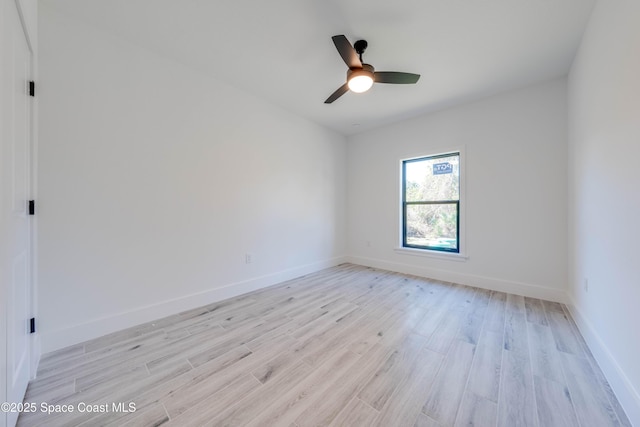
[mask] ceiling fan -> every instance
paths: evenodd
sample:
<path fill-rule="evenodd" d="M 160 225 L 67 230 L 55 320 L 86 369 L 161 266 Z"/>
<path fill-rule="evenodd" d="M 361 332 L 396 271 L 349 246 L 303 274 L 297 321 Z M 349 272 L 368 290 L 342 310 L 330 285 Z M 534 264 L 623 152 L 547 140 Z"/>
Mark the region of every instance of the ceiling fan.
<path fill-rule="evenodd" d="M 379 83 L 402 84 L 415 84 L 421 75 L 411 73 L 387 71 L 376 72 L 373 66 L 362 62 L 362 56 L 368 45 L 367 40 L 359 40 L 352 46 L 348 40 L 344 35 L 335 35 L 332 39 L 341 57 L 349 68 L 347 72 L 347 82 L 339 88 L 325 100 L 326 105 L 331 103 L 350 90 L 357 93 L 361 93 L 370 89 L 374 82 Z"/>

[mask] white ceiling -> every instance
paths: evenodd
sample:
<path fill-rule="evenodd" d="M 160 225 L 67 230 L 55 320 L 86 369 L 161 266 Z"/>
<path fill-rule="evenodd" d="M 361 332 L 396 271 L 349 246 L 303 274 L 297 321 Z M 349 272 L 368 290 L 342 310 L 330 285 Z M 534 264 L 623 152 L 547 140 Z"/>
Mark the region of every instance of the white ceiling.
<path fill-rule="evenodd" d="M 521 86 L 564 75 L 568 71 L 595 0 L 228 0 L 42 0 L 59 10 L 156 52 L 202 70 L 217 78 L 346 135 Z M 346 80 L 346 68 L 330 38 L 335 34 L 344 34 L 352 43 L 362 38 L 370 42 L 363 59 L 380 71 L 402 71 L 422 74 L 417 85 L 376 85 L 366 94 L 348 93 L 331 105 L 323 101 Z"/>

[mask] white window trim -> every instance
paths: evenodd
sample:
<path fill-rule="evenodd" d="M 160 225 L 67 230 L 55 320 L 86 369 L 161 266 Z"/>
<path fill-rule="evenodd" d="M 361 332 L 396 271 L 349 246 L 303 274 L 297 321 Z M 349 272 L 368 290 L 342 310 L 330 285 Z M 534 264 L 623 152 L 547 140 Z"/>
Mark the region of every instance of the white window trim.
<path fill-rule="evenodd" d="M 394 250 L 397 254 L 416 256 L 455 261 L 465 261 L 469 258 L 467 253 L 466 242 L 466 150 L 464 145 L 457 148 L 441 149 L 430 150 L 428 154 L 409 155 L 401 157 L 398 161 L 398 179 L 397 196 L 398 206 L 396 222 L 398 226 L 398 246 Z M 446 154 L 457 152 L 459 153 L 460 176 L 459 174 L 460 186 L 459 191 L 460 197 L 459 238 L 459 253 L 423 249 L 403 247 L 403 230 L 402 223 L 403 219 L 402 190 L 403 186 L 402 167 L 404 161 L 409 160 Z"/>
<path fill-rule="evenodd" d="M 446 260 L 462 262 L 466 261 L 469 258 L 465 254 L 441 251 L 425 249 L 402 247 L 398 247 L 393 250 L 399 254 L 415 256 L 432 258 Z"/>

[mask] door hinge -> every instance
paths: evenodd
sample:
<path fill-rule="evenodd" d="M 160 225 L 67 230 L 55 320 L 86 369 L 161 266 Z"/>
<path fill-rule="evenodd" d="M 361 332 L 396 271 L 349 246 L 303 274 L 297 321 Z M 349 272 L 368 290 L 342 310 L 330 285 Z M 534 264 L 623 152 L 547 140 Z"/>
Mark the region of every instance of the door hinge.
<path fill-rule="evenodd" d="M 35 97 L 35 82 L 33 81 L 29 81 L 29 94 L 31 97 Z"/>
<path fill-rule="evenodd" d="M 29 200 L 28 203 L 28 214 L 31 215 L 35 215 L 35 201 L 33 200 Z"/>
<path fill-rule="evenodd" d="M 36 332 L 35 319 L 36 318 L 31 318 L 29 322 L 30 332 L 32 334 Z"/>

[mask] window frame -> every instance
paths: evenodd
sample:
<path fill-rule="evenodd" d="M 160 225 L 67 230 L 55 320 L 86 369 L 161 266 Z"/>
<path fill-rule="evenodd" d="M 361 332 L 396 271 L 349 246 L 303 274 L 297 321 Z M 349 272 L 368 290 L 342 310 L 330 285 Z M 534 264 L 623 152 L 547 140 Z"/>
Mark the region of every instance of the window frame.
<path fill-rule="evenodd" d="M 400 179 L 399 192 L 400 205 L 399 214 L 399 247 L 394 250 L 398 253 L 411 255 L 426 256 L 443 259 L 466 260 L 465 249 L 465 217 L 464 200 L 465 196 L 464 187 L 464 171 L 465 167 L 464 162 L 465 155 L 463 149 L 453 149 L 449 150 L 443 150 L 433 154 L 414 156 L 403 158 L 399 160 L 399 175 Z M 454 156 L 452 155 L 457 155 L 459 162 L 459 187 L 458 200 L 446 200 L 411 202 L 406 202 L 406 164 L 413 162 Z M 455 204 L 457 215 L 456 233 L 457 237 L 457 249 L 428 246 L 412 245 L 407 243 L 407 235 L 406 237 L 407 225 L 406 217 L 408 205 L 427 205 L 435 204 L 439 205 L 448 204 Z"/>

